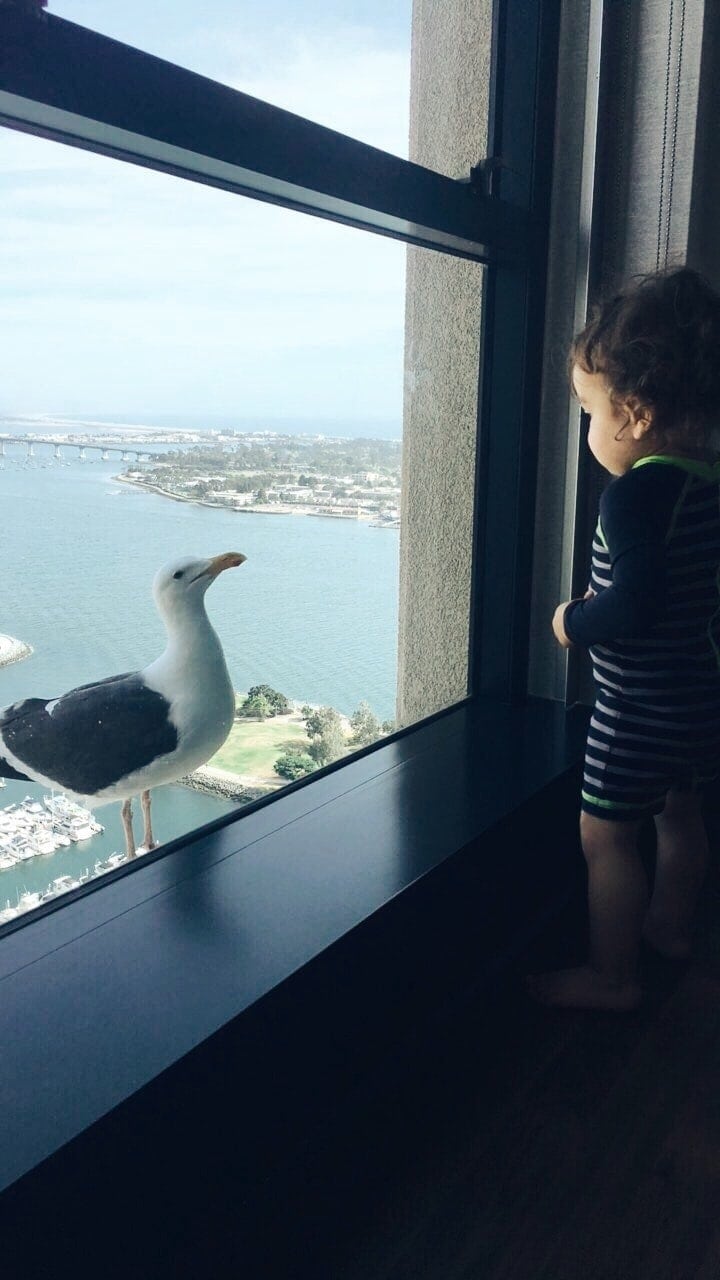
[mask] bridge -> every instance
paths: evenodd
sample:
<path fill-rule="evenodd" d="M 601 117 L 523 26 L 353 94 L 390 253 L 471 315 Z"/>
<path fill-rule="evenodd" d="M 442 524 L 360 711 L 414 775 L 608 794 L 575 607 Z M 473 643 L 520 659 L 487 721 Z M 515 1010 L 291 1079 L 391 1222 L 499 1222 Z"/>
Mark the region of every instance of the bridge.
<path fill-rule="evenodd" d="M 116 444 L 110 444 L 103 440 L 91 437 L 81 440 L 67 436 L 13 435 L 0 433 L 0 457 L 5 457 L 5 445 L 19 445 L 25 447 L 27 457 L 35 456 L 34 449 L 36 445 L 47 445 L 53 449 L 55 458 L 62 458 L 62 449 L 77 449 L 80 460 L 85 460 L 89 450 L 99 452 L 102 460 L 107 460 L 111 454 L 120 454 L 123 461 L 147 461 L 151 458 L 147 450 Z"/>

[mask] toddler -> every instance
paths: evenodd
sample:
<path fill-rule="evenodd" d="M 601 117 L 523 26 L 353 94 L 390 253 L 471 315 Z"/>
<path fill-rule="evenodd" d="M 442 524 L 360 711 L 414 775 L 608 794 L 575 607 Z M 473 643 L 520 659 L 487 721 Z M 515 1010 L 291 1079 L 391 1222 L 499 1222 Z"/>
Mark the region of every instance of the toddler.
<path fill-rule="evenodd" d="M 712 441 L 720 422 L 720 297 L 695 271 L 685 268 L 650 275 L 603 304 L 572 344 L 570 362 L 573 391 L 589 420 L 588 447 L 612 478 L 601 498 L 587 595 L 558 606 L 552 624 L 558 644 L 590 649 L 597 694 L 587 740 L 580 831 L 588 872 L 590 936 L 587 966 L 530 978 L 531 991 L 550 1004 L 629 1011 L 641 1000 L 637 966 L 641 937 L 667 957 L 684 957 L 690 950 L 692 919 L 707 864 L 708 846 L 701 808 L 702 787 L 720 776 L 720 463 Z M 656 870 L 651 900 L 637 841 L 640 825 L 652 814 L 657 834 Z"/>

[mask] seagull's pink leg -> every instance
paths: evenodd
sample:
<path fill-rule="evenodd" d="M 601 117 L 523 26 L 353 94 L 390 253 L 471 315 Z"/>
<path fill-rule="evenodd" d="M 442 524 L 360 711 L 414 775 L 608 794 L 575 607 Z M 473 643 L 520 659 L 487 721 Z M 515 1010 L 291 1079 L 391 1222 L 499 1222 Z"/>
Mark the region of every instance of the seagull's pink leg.
<path fill-rule="evenodd" d="M 121 807 L 121 816 L 126 838 L 126 849 L 127 859 L 130 860 L 135 857 L 135 846 L 132 822 L 132 801 L 128 797 L 123 803 Z"/>
<path fill-rule="evenodd" d="M 151 824 L 151 798 L 149 789 L 145 789 L 141 794 L 141 802 L 144 819 L 143 847 L 149 851 L 156 846 L 153 836 Z"/>

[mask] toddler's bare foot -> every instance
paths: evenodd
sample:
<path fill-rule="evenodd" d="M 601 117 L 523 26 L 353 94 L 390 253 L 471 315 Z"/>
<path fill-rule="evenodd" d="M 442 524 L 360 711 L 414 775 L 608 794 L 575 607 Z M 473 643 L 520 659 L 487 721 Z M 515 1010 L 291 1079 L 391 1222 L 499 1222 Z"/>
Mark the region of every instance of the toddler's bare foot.
<path fill-rule="evenodd" d="M 644 940 L 659 954 L 670 959 L 685 959 L 690 956 L 692 948 L 692 941 L 689 935 L 679 934 L 676 928 L 667 926 L 648 917 L 645 922 L 642 934 Z"/>
<path fill-rule="evenodd" d="M 561 1007 L 618 1011 L 633 1011 L 640 1004 L 642 992 L 638 982 L 617 983 L 588 966 L 579 968 L 529 976 L 525 980 L 527 989 L 532 996 L 543 1003 Z"/>

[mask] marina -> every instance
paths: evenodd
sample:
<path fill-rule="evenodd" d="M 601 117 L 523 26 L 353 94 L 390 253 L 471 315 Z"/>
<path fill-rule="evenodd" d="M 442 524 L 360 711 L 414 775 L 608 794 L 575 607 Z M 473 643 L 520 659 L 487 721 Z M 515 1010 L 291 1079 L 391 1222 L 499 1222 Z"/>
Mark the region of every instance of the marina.
<path fill-rule="evenodd" d="M 87 841 L 105 830 L 90 811 L 63 794 L 51 793 L 40 800 L 28 795 L 21 801 L 9 804 L 0 809 L 0 872 L 7 871 L 22 863 L 53 854 L 56 850 Z M 16 889 L 15 903 L 8 897 L 0 911 L 1 925 L 122 864 L 126 859 L 125 854 L 114 852 L 104 860 L 97 859 L 78 875 L 62 874 L 52 878 L 44 889 Z M 0 787 L 5 787 L 4 781 L 0 779 Z M 146 852 L 141 848 L 138 853 Z"/>

